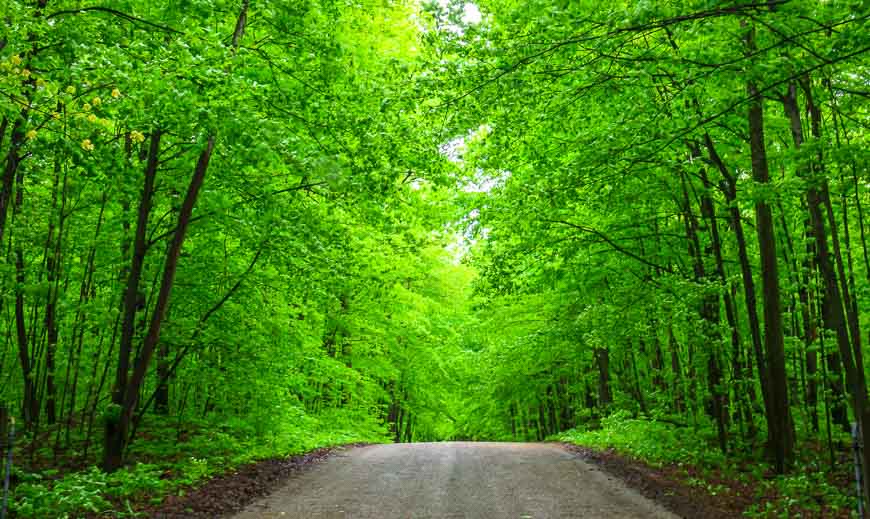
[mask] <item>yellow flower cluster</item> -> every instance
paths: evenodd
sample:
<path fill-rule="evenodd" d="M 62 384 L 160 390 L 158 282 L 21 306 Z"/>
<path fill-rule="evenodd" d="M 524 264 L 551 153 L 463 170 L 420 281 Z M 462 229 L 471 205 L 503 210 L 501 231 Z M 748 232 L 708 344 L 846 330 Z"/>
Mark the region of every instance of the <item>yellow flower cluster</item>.
<path fill-rule="evenodd" d="M 144 141 L 145 139 L 145 135 L 140 132 L 135 130 L 130 132 L 130 138 L 132 142 L 136 143 L 140 143 Z"/>
<path fill-rule="evenodd" d="M 22 60 L 17 54 L 10 57 L 7 61 L 3 61 L 0 65 L 0 70 L 7 72 L 11 71 L 13 75 L 18 75 L 26 73 L 25 77 L 29 76 L 30 71 L 25 68 L 23 72 L 18 66 L 22 63 Z"/>
<path fill-rule="evenodd" d="M 81 143 L 81 147 L 86 151 L 90 151 L 94 150 L 94 146 L 90 139 L 84 139 Z"/>

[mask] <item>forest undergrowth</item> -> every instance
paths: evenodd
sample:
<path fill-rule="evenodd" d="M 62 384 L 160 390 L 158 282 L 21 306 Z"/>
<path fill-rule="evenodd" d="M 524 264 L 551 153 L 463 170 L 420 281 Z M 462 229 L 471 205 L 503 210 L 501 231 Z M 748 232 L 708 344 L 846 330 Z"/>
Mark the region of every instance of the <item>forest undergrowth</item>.
<path fill-rule="evenodd" d="M 734 444 L 735 451 L 725 455 L 716 446 L 716 433 L 710 426 L 693 427 L 658 421 L 654 418 L 634 418 L 630 413 L 619 411 L 594 423 L 592 428 L 580 427 L 549 437 L 555 441 L 561 441 L 600 452 L 602 457 L 592 456 L 594 461 L 604 460 L 603 467 L 608 470 L 608 457 L 615 455 L 624 459 L 648 477 L 663 483 L 663 488 L 684 487 L 700 507 L 714 507 L 728 516 L 741 516 L 761 518 L 816 517 L 853 517 L 857 512 L 857 497 L 850 436 L 836 432 L 836 448 L 831 459 L 828 446 L 818 441 L 808 441 L 797 448 L 800 455 L 793 470 L 786 474 L 777 474 L 771 464 L 758 461 L 766 456 L 754 443 Z M 616 475 L 622 477 L 625 472 L 617 470 Z"/>
<path fill-rule="evenodd" d="M 297 411 L 283 414 L 283 423 L 270 425 L 268 435 L 258 434 L 250 424 L 188 419 L 181 422 L 174 418 L 151 417 L 142 425 L 138 436 L 127 456 L 128 464 L 116 472 L 106 473 L 98 468 L 99 446 L 88 445 L 84 435 L 76 435 L 62 453 L 41 445 L 50 445 L 52 431 L 45 431 L 41 437 L 34 440 L 25 437 L 14 451 L 15 466 L 12 480 L 16 481 L 10 501 L 12 517 L 32 518 L 123 517 L 145 517 L 169 496 L 182 498 L 189 492 L 206 484 L 214 478 L 233 474 L 242 466 L 264 460 L 281 459 L 329 447 L 363 443 L 380 443 L 389 441 L 385 427 L 367 416 L 345 411 L 328 412 L 316 417 Z"/>

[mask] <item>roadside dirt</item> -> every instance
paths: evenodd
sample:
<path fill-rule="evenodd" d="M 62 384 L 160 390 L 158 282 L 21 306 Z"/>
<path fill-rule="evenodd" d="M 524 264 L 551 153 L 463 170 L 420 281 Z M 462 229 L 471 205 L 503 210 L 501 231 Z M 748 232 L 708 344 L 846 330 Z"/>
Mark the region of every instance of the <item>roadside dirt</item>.
<path fill-rule="evenodd" d="M 599 467 L 606 472 L 617 477 L 627 485 L 649 499 L 653 500 L 678 516 L 684 518 L 726 519 L 742 517 L 742 511 L 745 507 L 745 503 L 730 502 L 723 499 L 714 499 L 704 492 L 700 492 L 669 477 L 666 472 L 648 466 L 642 463 L 625 458 L 612 451 L 598 451 L 575 445 L 565 444 L 565 448 L 576 453 L 585 460 Z"/>
<path fill-rule="evenodd" d="M 280 487 L 289 478 L 307 468 L 322 462 L 332 455 L 352 446 L 320 449 L 304 454 L 281 459 L 269 459 L 245 465 L 234 472 L 213 479 L 203 486 L 189 492 L 183 496 L 170 496 L 161 504 L 142 510 L 150 517 L 158 519 L 211 519 L 228 516 L 240 510 L 253 501 L 266 495 Z"/>
<path fill-rule="evenodd" d="M 820 494 L 816 496 L 818 507 L 810 510 L 795 503 L 783 510 L 784 496 L 777 493 L 775 487 L 767 486 L 760 491 L 758 481 L 737 479 L 716 470 L 703 471 L 691 466 L 679 467 L 671 465 L 657 468 L 640 461 L 622 456 L 612 450 L 599 451 L 566 443 L 565 448 L 576 453 L 585 460 L 618 478 L 646 497 L 657 502 L 678 516 L 689 519 L 701 518 L 710 519 L 741 518 L 751 507 L 770 502 L 777 503 L 775 510 L 765 517 L 790 517 L 836 519 L 846 519 L 854 516 L 851 509 L 835 509 L 825 504 Z M 688 477 L 705 482 L 718 490 L 714 493 L 685 483 Z M 845 481 L 831 481 L 848 493 L 852 484 L 847 475 Z M 775 474 L 769 473 L 765 477 L 773 478 Z"/>

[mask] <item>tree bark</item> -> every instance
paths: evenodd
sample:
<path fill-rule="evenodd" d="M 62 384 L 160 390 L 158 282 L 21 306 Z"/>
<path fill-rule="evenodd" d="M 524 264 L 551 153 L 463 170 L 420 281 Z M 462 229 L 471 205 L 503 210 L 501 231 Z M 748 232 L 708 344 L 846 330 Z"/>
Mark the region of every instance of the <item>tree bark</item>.
<path fill-rule="evenodd" d="M 707 383 L 712 405 L 712 417 L 715 421 L 717 428 L 717 435 L 720 448 L 723 452 L 727 452 L 727 424 L 725 406 L 725 401 L 722 389 L 722 372 L 717 347 L 721 342 L 721 336 L 718 330 L 720 321 L 719 300 L 718 294 L 709 290 L 705 285 L 707 279 L 698 231 L 699 227 L 697 219 L 692 211 L 689 196 L 686 175 L 681 171 L 684 222 L 689 250 L 689 254 L 693 261 L 695 281 L 704 293 L 701 298 L 698 312 L 703 324 L 700 334 L 707 347 L 704 351 L 707 367 Z M 707 210 L 713 209 L 711 205 Z"/>
<path fill-rule="evenodd" d="M 673 400 L 675 412 L 682 413 L 685 407 L 685 398 L 683 392 L 682 370 L 679 353 L 679 345 L 676 339 L 673 329 L 672 323 L 668 328 L 668 339 L 670 352 L 671 368 L 673 379 Z"/>

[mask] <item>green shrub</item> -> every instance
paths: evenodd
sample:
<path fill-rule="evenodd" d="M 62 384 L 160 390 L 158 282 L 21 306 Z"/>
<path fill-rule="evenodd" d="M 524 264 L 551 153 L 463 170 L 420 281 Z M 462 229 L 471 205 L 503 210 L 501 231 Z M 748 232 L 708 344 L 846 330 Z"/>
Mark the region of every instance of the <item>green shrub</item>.
<path fill-rule="evenodd" d="M 600 449 L 612 448 L 621 453 L 631 455 L 655 465 L 670 463 L 720 467 L 725 466 L 728 461 L 718 448 L 710 442 L 707 435 L 658 421 L 633 419 L 629 412 L 618 411 L 601 420 L 601 428 L 596 430 L 571 430 L 556 436 L 559 440 Z"/>

